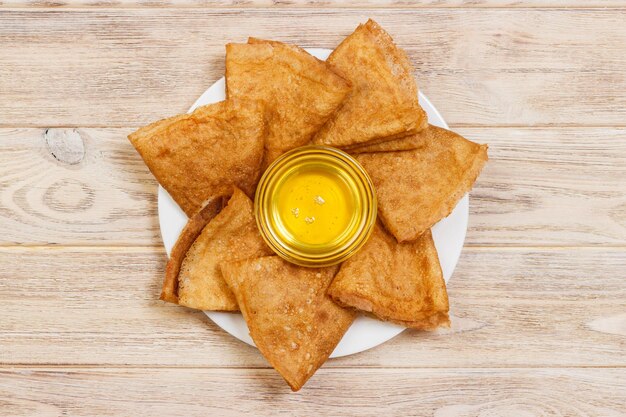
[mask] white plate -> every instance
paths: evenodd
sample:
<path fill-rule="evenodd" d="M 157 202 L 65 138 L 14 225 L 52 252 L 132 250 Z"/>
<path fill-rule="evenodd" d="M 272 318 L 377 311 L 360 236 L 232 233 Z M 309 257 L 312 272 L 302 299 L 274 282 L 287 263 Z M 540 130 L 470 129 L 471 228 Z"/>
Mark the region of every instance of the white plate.
<path fill-rule="evenodd" d="M 432 229 L 433 237 L 439 256 L 445 281 L 449 280 L 460 256 L 467 228 L 469 209 L 469 198 L 466 194 L 456 206 L 451 215 L 437 223 Z M 365 317 L 358 317 L 344 336 L 330 357 L 339 357 L 361 352 L 381 344 L 402 332 L 405 328 Z M 168 256 L 180 232 L 187 221 L 187 217 L 165 190 L 159 186 L 158 195 L 158 209 L 161 234 Z M 249 344 L 254 345 L 241 314 L 206 311 L 207 316 L 228 333 Z M 200 106 L 225 100 L 225 79 L 222 77 L 204 92 L 189 110 L 189 113 Z M 427 113 L 430 124 L 446 128 L 448 127 L 443 118 L 427 98 L 420 91 L 419 102 Z M 327 49 L 307 48 L 308 52 L 320 59 L 325 60 L 332 50 Z"/>

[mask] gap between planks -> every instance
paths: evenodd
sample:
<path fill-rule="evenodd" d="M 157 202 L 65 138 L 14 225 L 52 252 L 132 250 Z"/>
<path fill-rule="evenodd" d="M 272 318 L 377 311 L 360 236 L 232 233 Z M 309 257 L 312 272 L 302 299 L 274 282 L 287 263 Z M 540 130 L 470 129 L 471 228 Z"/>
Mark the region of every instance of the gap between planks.
<path fill-rule="evenodd" d="M 162 244 L 146 245 L 109 245 L 87 244 L 72 245 L 62 244 L 0 244 L 0 250 L 33 251 L 65 250 L 92 251 L 125 251 L 132 250 L 137 253 L 148 250 L 159 249 L 165 250 Z M 565 245 L 538 245 L 534 246 L 526 245 L 473 245 L 469 244 L 463 246 L 463 251 L 523 251 L 557 251 L 562 250 L 567 251 L 571 250 L 592 251 L 604 251 L 608 250 L 621 251 L 626 250 L 626 245 L 573 245 L 569 246 Z"/>
<path fill-rule="evenodd" d="M 266 370 L 273 369 L 270 365 L 264 366 L 221 366 L 199 365 L 139 365 L 135 364 L 123 365 L 114 365 L 103 363 L 82 364 L 50 363 L 29 364 L 21 363 L 14 364 L 10 363 L 0 363 L 0 371 L 5 371 L 13 368 L 29 370 L 41 370 L 63 368 L 82 370 L 96 368 L 101 369 L 124 370 L 152 370 L 150 369 L 158 370 L 162 369 L 173 370 L 199 369 L 216 370 L 240 370 L 255 369 Z M 480 370 L 531 370 L 554 369 L 626 369 L 626 365 L 555 365 L 543 366 L 535 365 L 521 366 L 517 365 L 513 366 L 465 366 L 461 367 L 453 366 L 386 366 L 364 365 L 348 365 L 326 366 L 326 369 L 339 370 L 354 370 L 358 371 L 374 369 L 385 370 L 434 370 L 438 369 L 463 371 Z"/>
<path fill-rule="evenodd" d="M 452 130 L 459 129 L 522 129 L 535 130 L 548 129 L 622 129 L 626 128 L 626 124 L 571 124 L 567 123 L 553 124 L 533 124 L 531 125 L 525 124 L 462 124 L 451 123 L 448 127 Z M 61 124 L 57 125 L 53 124 L 32 124 L 24 123 L 17 125 L 0 123 L 0 129 L 73 129 L 77 128 L 84 129 L 132 129 L 141 127 L 140 125 L 120 124 L 101 125 L 87 124 Z M 0 5 L 0 11 L 2 10 Z"/>
<path fill-rule="evenodd" d="M 153 10 L 214 10 L 218 12 L 239 11 L 272 10 L 276 11 L 285 10 L 309 10 L 313 9 L 322 10 L 359 10 L 363 11 L 372 10 L 416 11 L 423 10 L 469 10 L 473 9 L 494 10 L 534 11 L 549 10 L 571 10 L 575 11 L 594 10 L 625 10 L 626 7 L 615 1 L 613 5 L 605 6 L 600 3 L 592 5 L 561 5 L 549 2 L 532 6 L 520 6 L 515 4 L 503 5 L 483 5 L 479 4 L 459 5 L 422 5 L 418 3 L 413 5 L 403 3 L 399 5 L 388 4 L 380 5 L 373 4 L 353 5 L 339 3 L 327 4 L 301 4 L 257 5 L 249 6 L 244 4 L 236 5 L 214 5 L 201 3 L 181 5 L 154 4 L 126 6 L 122 4 L 89 5 L 91 4 L 66 6 L 62 4 L 55 6 L 48 5 L 26 4 L 18 4 L 14 2 L 0 2 L 0 10 L 13 11 L 24 11 L 30 10 L 34 12 L 43 11 L 80 11 L 91 10 L 95 11 L 118 10 L 126 10 L 131 11 L 148 9 Z"/>

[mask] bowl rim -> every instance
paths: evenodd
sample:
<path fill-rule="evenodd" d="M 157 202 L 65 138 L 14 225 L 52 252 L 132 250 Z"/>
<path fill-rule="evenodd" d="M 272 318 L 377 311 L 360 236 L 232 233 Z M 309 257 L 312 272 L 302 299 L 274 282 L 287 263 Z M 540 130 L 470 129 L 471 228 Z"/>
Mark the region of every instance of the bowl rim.
<path fill-rule="evenodd" d="M 261 177 L 256 190 L 254 202 L 254 212 L 257 225 L 262 238 L 273 251 L 287 261 L 301 266 L 312 267 L 324 267 L 339 264 L 355 254 L 367 241 L 373 230 L 377 217 L 377 197 L 373 183 L 368 173 L 355 158 L 344 151 L 333 147 L 322 145 L 305 145 L 291 150 L 283 154 L 270 164 Z M 280 234 L 275 231 L 268 218 L 267 198 L 271 198 L 267 190 L 275 177 L 285 166 L 296 165 L 299 159 L 310 158 L 316 155 L 326 158 L 331 157 L 338 166 L 344 165 L 346 174 L 353 178 L 357 184 L 358 192 L 363 202 L 363 212 L 362 219 L 358 227 L 345 243 L 339 246 L 331 248 L 326 252 L 307 253 L 301 250 L 295 251 L 285 241 L 280 239 Z"/>

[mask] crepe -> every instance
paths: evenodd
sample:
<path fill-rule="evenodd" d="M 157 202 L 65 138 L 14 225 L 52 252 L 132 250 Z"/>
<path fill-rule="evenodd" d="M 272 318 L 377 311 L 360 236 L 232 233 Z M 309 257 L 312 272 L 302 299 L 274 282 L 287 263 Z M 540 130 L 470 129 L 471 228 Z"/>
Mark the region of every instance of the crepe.
<path fill-rule="evenodd" d="M 307 268 L 294 265 L 276 256 L 273 256 L 233 263 L 222 263 L 221 268 L 225 279 L 235 294 L 240 308 L 256 346 L 268 361 L 281 375 L 289 385 L 293 391 L 299 390 L 305 383 L 327 359 L 351 324 L 355 316 L 353 312 L 340 307 L 326 296 L 326 291 L 336 272 L 337 267 L 321 268 Z"/>
<path fill-rule="evenodd" d="M 379 143 L 358 145 L 353 147 L 342 148 L 347 152 L 353 154 L 362 153 L 391 152 L 409 150 L 417 149 L 423 145 L 423 142 L 418 135 L 412 135 L 401 138 Z"/>
<path fill-rule="evenodd" d="M 334 50 L 327 61 L 354 85 L 352 91 L 341 108 L 316 135 L 314 143 L 337 147 L 345 147 L 358 144 L 380 142 L 400 138 L 407 135 L 416 133 L 426 127 L 428 117 L 418 103 L 417 86 L 411 73 L 412 69 L 406 54 L 394 44 L 392 38 L 372 19 L 365 24 L 361 25 Z"/>
<path fill-rule="evenodd" d="M 154 176 L 189 217 L 196 213 L 210 197 L 230 193 L 234 184 L 252 197 L 260 175 L 265 129 L 262 104 L 258 101 L 242 100 L 228 100 L 201 107 L 192 113 L 176 116 L 156 122 L 140 129 L 128 136 L 130 141 L 137 150 Z"/>
<path fill-rule="evenodd" d="M 178 303 L 178 277 L 182 263 L 190 247 L 203 230 L 207 223 L 219 213 L 223 206 L 226 196 L 211 197 L 206 203 L 195 215 L 190 218 L 180 234 L 171 252 L 170 258 L 166 266 L 165 279 L 162 288 L 160 299 L 166 301 L 174 303 Z"/>
<path fill-rule="evenodd" d="M 240 190 L 236 188 L 227 205 L 222 211 L 209 221 L 197 238 L 192 240 L 193 244 L 180 244 L 189 248 L 184 255 L 182 262 L 178 260 L 182 254 L 173 251 L 167 270 L 171 269 L 170 264 L 181 263 L 177 277 L 178 286 L 176 302 L 181 305 L 202 310 L 234 311 L 238 310 L 236 299 L 226 284 L 222 277 L 219 267 L 219 262 L 231 260 L 240 260 L 268 255 L 273 253 L 269 247 L 265 244 L 257 229 L 253 213 L 253 202 Z M 180 237 L 179 242 L 185 237 Z"/>
<path fill-rule="evenodd" d="M 352 154 L 363 153 L 388 152 L 400 151 L 418 149 L 425 145 L 429 139 L 431 130 L 425 129 L 417 133 L 401 138 L 379 143 L 356 145 L 344 148 L 344 150 Z"/>
<path fill-rule="evenodd" d="M 269 134 L 265 143 L 266 152 L 264 168 L 281 154 L 293 148 L 308 144 L 312 137 L 336 110 L 340 106 L 350 89 L 349 83 L 332 70 L 328 64 L 319 60 L 300 48 L 273 41 L 267 41 L 251 38 L 248 44 L 226 44 L 226 82 L 227 96 L 235 98 L 242 97 L 262 100 L 266 103 Z"/>
<path fill-rule="evenodd" d="M 414 240 L 437 222 L 451 213 L 457 203 L 471 188 L 487 160 L 487 145 L 480 145 L 470 141 L 457 134 L 442 128 L 429 126 L 431 138 L 424 147 L 413 151 L 360 154 L 355 157 L 370 175 L 378 196 L 378 213 L 387 229 L 401 242 Z"/>
<path fill-rule="evenodd" d="M 448 312 L 449 308 L 447 292 L 437 253 L 430 231 L 425 231 L 415 242 L 399 243 L 379 225 L 376 226 L 371 237 L 364 247 L 352 257 L 343 263 L 339 272 L 330 286 L 328 293 L 339 304 L 373 314 L 380 319 L 397 323 L 409 327 L 424 330 L 432 330 L 440 326 L 449 326 Z"/>

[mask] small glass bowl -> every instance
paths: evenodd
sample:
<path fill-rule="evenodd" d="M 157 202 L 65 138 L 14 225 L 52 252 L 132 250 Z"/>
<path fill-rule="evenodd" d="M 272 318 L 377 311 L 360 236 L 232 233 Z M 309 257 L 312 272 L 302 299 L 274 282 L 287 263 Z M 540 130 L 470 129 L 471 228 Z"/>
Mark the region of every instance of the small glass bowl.
<path fill-rule="evenodd" d="M 257 188 L 255 199 L 255 215 L 258 227 L 263 238 L 274 252 L 289 262 L 306 267 L 321 267 L 334 265 L 344 261 L 358 251 L 365 243 L 369 237 L 376 221 L 377 209 L 377 201 L 372 181 L 364 169 L 353 157 L 342 151 L 331 147 L 312 145 L 294 149 L 284 154 L 272 163 L 263 175 Z M 290 176 L 305 172 L 308 169 L 314 169 L 324 173 L 329 178 L 337 178 L 349 192 L 350 203 L 354 209 L 348 212 L 349 223 L 331 242 L 324 244 L 312 244 L 297 239 L 286 227 L 280 216 L 277 195 L 280 190 L 280 186 L 286 182 Z"/>

